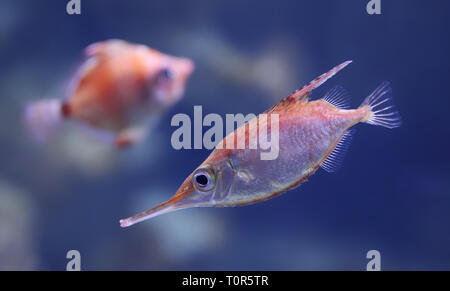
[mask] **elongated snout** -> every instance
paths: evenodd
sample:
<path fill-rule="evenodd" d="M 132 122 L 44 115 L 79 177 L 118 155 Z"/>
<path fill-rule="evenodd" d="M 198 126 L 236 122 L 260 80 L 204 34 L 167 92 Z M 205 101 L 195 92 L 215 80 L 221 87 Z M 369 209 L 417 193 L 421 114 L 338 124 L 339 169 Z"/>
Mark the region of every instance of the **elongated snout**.
<path fill-rule="evenodd" d="M 142 221 L 167 213 L 177 210 L 177 209 L 169 200 L 155 207 L 140 213 L 134 216 L 125 219 L 121 219 L 120 222 L 121 227 L 127 227 Z"/>
<path fill-rule="evenodd" d="M 171 199 L 156 206 L 150 209 L 140 213 L 136 215 L 125 219 L 121 219 L 120 222 L 121 227 L 127 227 L 132 225 L 154 217 L 171 212 L 182 209 L 188 208 L 194 206 L 192 202 L 189 198 L 195 190 L 191 182 L 191 176 L 189 176 Z"/>

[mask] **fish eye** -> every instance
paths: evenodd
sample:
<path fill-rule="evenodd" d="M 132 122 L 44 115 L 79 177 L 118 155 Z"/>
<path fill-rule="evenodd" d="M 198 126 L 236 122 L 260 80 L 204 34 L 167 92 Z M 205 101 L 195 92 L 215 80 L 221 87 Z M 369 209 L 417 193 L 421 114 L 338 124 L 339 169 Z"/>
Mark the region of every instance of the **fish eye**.
<path fill-rule="evenodd" d="M 161 70 L 159 74 L 161 78 L 165 79 L 166 80 L 172 79 L 174 75 L 173 71 L 168 68 L 165 68 Z"/>
<path fill-rule="evenodd" d="M 211 169 L 207 168 L 200 168 L 195 171 L 195 172 L 193 176 L 193 182 L 196 188 L 200 191 L 209 191 L 214 188 L 215 184 L 215 177 Z"/>
<path fill-rule="evenodd" d="M 207 185 L 208 181 L 208 179 L 206 175 L 202 174 L 195 176 L 197 184 L 201 186 L 201 187 L 205 187 Z"/>

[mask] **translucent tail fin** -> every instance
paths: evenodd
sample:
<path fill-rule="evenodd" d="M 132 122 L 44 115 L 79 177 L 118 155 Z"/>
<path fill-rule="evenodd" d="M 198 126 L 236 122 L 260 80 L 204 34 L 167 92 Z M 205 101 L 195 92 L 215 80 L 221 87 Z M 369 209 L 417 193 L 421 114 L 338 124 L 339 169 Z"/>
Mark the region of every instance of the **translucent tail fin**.
<path fill-rule="evenodd" d="M 32 135 L 40 142 L 46 142 L 54 135 L 58 128 L 61 122 L 63 116 L 62 111 L 62 104 L 61 100 L 55 99 L 44 99 L 30 103 L 25 107 L 24 120 L 25 124 L 29 130 Z"/>
<path fill-rule="evenodd" d="M 389 82 L 383 82 L 375 91 L 364 100 L 360 107 L 367 106 L 371 108 L 364 122 L 374 125 L 382 126 L 388 128 L 396 128 L 401 126 L 401 120 L 400 116 L 395 107 L 392 101 L 391 88 Z"/>

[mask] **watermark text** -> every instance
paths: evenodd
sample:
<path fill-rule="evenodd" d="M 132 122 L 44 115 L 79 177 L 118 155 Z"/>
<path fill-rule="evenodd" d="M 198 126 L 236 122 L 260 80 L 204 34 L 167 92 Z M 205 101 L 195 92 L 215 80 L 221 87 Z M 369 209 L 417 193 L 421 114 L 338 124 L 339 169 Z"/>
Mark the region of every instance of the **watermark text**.
<path fill-rule="evenodd" d="M 203 117 L 202 106 L 194 106 L 194 111 L 193 124 L 189 115 L 180 113 L 173 116 L 171 122 L 171 126 L 178 127 L 173 133 L 171 137 L 171 143 L 173 148 L 177 150 L 182 149 L 200 149 L 204 148 L 209 149 L 242 149 L 259 150 L 261 160 L 273 160 L 277 158 L 279 153 L 279 115 L 274 113 L 270 114 L 261 114 L 257 116 L 251 113 L 246 115 L 240 113 L 236 114 L 226 114 L 225 120 L 218 114 L 212 113 L 208 114 Z M 227 134 L 224 139 L 224 125 Z M 203 132 L 203 127 L 209 127 L 204 133 Z M 193 141 L 192 138 L 192 130 L 193 132 Z"/>

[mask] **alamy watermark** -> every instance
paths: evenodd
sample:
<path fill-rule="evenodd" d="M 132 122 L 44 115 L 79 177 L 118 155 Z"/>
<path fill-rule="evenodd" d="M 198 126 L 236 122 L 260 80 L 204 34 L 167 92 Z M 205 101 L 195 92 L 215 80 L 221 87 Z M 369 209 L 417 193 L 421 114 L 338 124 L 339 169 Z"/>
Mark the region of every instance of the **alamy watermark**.
<path fill-rule="evenodd" d="M 182 149 L 211 149 L 215 148 L 220 149 L 248 149 L 253 150 L 260 149 L 260 160 L 273 160 L 277 158 L 279 154 L 279 114 L 261 114 L 257 116 L 251 113 L 245 116 L 241 113 L 235 114 L 226 114 L 225 120 L 218 114 L 210 113 L 203 117 L 202 106 L 194 106 L 194 121 L 186 114 L 181 113 L 174 115 L 171 121 L 171 126 L 178 127 L 172 134 L 171 141 L 172 147 L 177 150 Z M 211 127 L 203 134 L 203 126 Z M 227 135 L 224 139 L 224 123 Z M 193 129 L 193 146 L 192 143 L 192 127 Z"/>
<path fill-rule="evenodd" d="M 77 14 L 81 14 L 81 0 L 69 0 L 66 6 L 66 12 L 70 15 Z M 381 0 L 371 0 L 367 3 L 366 8 L 366 10 L 369 15 L 380 14 L 381 14 Z"/>
<path fill-rule="evenodd" d="M 377 250 L 371 250 L 367 252 L 366 257 L 366 258 L 370 260 L 367 264 L 366 269 L 368 271 L 380 271 L 381 269 L 381 255 L 379 251 Z"/>
<path fill-rule="evenodd" d="M 366 10 L 369 15 L 380 14 L 381 14 L 381 0 L 370 0 L 367 5 L 366 8 Z"/>
<path fill-rule="evenodd" d="M 66 11 L 69 15 L 76 14 L 81 14 L 81 0 L 71 0 L 67 3 L 66 7 Z"/>
<path fill-rule="evenodd" d="M 66 258 L 70 260 L 69 261 L 66 266 L 66 271 L 80 271 L 81 269 L 81 255 L 79 251 L 77 250 L 69 250 L 66 255 Z"/>

